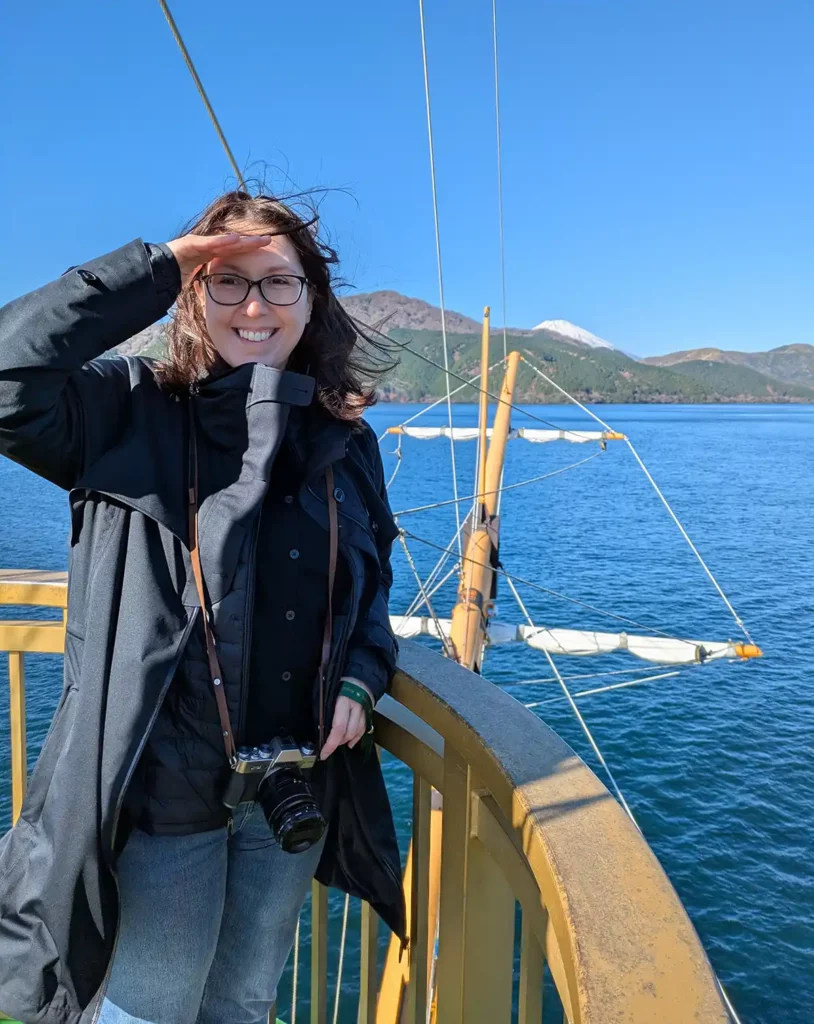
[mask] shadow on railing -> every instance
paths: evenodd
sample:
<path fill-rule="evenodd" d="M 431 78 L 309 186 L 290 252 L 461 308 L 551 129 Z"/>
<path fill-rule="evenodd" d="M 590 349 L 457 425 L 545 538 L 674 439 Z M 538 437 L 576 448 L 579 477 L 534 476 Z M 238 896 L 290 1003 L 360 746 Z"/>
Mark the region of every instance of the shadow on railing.
<path fill-rule="evenodd" d="M 304 919 L 311 936 L 309 990 L 297 1006 L 298 976 L 289 1024 L 307 1013 L 312 1024 L 355 1020 L 359 1024 L 533 1024 L 542 1022 L 544 993 L 552 983 L 570 1024 L 728 1022 L 707 958 L 680 901 L 651 850 L 600 781 L 556 734 L 498 687 L 417 644 L 402 641 L 402 654 L 391 692 L 377 707 L 376 741 L 413 772 L 412 837 L 405 875 L 411 952 L 400 961 L 392 942 L 382 972 L 378 970 L 378 920 L 367 905 L 361 906 L 358 964 L 346 964 L 342 940 L 339 965 L 329 971 L 328 892 L 315 883 Z M 9 651 L 13 822 L 22 806 L 26 779 L 24 654 L 62 651 L 64 623 L 0 620 L 0 650 Z M 0 605 L 65 605 L 65 574 L 0 572 Z M 329 1000 L 329 977 L 336 977 L 335 997 Z M 295 973 L 302 973 L 298 948 Z"/>

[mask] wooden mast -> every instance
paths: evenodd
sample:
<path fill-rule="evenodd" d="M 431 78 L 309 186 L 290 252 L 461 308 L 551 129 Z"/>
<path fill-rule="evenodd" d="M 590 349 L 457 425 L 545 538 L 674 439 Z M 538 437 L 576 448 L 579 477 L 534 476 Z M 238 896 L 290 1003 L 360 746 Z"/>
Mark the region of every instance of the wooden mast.
<path fill-rule="evenodd" d="M 481 354 L 481 390 L 479 404 L 479 425 L 480 447 L 476 478 L 478 500 L 475 507 L 475 519 L 469 523 L 456 605 L 453 610 L 450 637 L 455 660 L 479 673 L 486 634 L 487 615 L 492 599 L 499 534 L 498 500 L 511 421 L 511 411 L 520 353 L 516 351 L 509 353 L 493 425 L 491 439 L 487 446 L 488 404 L 489 327 L 490 309 L 485 307 Z M 413 887 L 417 876 L 427 877 L 429 887 L 426 941 L 428 964 L 432 963 L 438 921 L 442 816 L 440 794 L 434 792 L 429 823 L 430 844 L 424 852 L 425 861 L 421 865 L 416 859 L 416 851 L 411 841 L 404 878 L 410 938 L 415 940 Z M 408 981 L 410 958 L 402 955 L 399 940 L 392 936 L 386 958 L 375 1016 L 376 1024 L 406 1024 L 410 1016 Z M 435 1006 L 430 1005 L 430 1019 L 435 1023 Z M 427 1000 L 431 1002 L 433 994 L 428 987 Z"/>
<path fill-rule="evenodd" d="M 473 671 L 480 672 L 488 616 L 494 585 L 494 572 L 499 540 L 498 497 L 511 421 L 511 406 L 520 354 L 516 351 L 509 354 L 488 450 L 485 445 L 488 404 L 486 400 L 487 383 L 482 384 L 480 415 L 481 457 L 478 475 L 477 521 L 470 523 L 461 572 L 457 603 L 453 610 L 450 637 L 456 661 Z M 482 352 L 482 381 L 487 381 L 488 367 L 488 337 Z M 489 321 L 485 318 L 485 333 Z"/>

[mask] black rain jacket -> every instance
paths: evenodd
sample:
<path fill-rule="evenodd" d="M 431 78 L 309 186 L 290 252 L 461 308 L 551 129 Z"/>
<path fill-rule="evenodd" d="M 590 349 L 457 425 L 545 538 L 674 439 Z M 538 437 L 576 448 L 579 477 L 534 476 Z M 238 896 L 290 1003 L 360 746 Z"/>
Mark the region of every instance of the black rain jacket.
<path fill-rule="evenodd" d="M 158 388 L 149 358 L 98 358 L 163 316 L 176 297 L 156 285 L 154 256 L 137 240 L 0 309 L 0 452 L 70 492 L 71 530 L 63 692 L 29 784 L 19 821 L 0 841 L 0 1011 L 29 1024 L 95 1024 L 101 1005 L 120 920 L 115 861 L 122 842 L 120 817 L 127 788 L 185 651 L 200 610 L 189 558 L 187 518 L 188 399 L 205 434 L 228 407 L 239 409 L 245 442 L 234 461 L 229 482 L 201 503 L 200 550 L 216 634 L 226 638 L 220 649 L 233 726 L 240 720 L 246 636 L 251 628 L 250 587 L 257 520 L 272 466 L 291 408 L 311 401 L 313 379 L 257 364 L 245 365 L 203 384 L 191 399 Z M 358 430 L 327 417 L 310 452 L 308 473 L 296 497 L 305 511 L 328 530 L 324 469 L 331 464 L 343 499 L 339 505 L 340 547 L 351 573 L 350 598 L 335 616 L 326 708 L 329 723 L 342 673 L 363 675 L 372 655 L 393 667 L 398 649 L 389 624 L 390 549 L 397 534 L 387 501 L 378 446 L 368 425 Z M 321 766 L 320 798 L 329 819 L 328 837 L 316 877 L 321 881 L 367 900 L 404 942 L 405 918 L 398 847 L 379 761 L 343 746 Z"/>

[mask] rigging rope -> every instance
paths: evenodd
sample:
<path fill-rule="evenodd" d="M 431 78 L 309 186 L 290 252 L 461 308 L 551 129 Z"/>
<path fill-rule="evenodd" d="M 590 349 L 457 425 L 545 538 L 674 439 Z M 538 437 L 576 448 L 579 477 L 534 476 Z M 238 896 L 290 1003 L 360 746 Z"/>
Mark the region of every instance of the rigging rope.
<path fill-rule="evenodd" d="M 403 547 L 410 566 L 415 576 L 424 600 L 432 617 L 445 652 L 448 658 L 456 660 L 448 638 L 442 629 L 436 613 L 430 599 L 429 595 L 427 595 L 403 534 L 400 533 L 399 537 Z"/>
<path fill-rule="evenodd" d="M 612 784 L 618 798 L 633 824 L 643 837 L 643 832 L 625 799 L 611 771 L 589 729 L 549 652 L 545 651 L 546 656 L 553 671 L 556 675 L 574 713 Z M 719 978 L 713 969 L 714 977 L 734 1024 L 742 1024 Z M 534 624 L 518 592 L 509 578 L 509 584 L 521 610 L 530 625 L 535 629 Z"/>
<path fill-rule="evenodd" d="M 445 394 L 403 421 L 396 426 L 404 427 L 421 417 L 446 400 Z M 474 386 L 476 381 L 480 381 L 482 374 L 478 373 L 470 380 L 452 390 L 451 395 L 454 395 L 461 391 L 468 386 Z M 388 436 L 388 430 L 386 429 L 378 438 L 379 445 Z M 497 366 L 502 364 L 504 360 L 498 360 L 488 368 L 490 372 Z"/>
<path fill-rule="evenodd" d="M 693 542 L 642 460 L 632 442 L 626 437 L 626 442 L 634 457 L 687 543 L 732 615 L 735 622 L 742 631 L 750 643 L 754 642 L 747 628 L 729 600 Z M 576 405 L 609 431 L 614 430 L 606 423 L 522 355 L 521 360 L 531 367 L 538 375 L 549 383 Z"/>
<path fill-rule="evenodd" d="M 501 281 L 502 308 L 503 358 L 507 360 L 507 316 L 505 270 L 503 201 L 500 102 L 498 51 L 496 0 L 492 0 L 492 17 L 494 65 L 496 131 L 497 165 L 497 181 L 499 224 L 499 238 Z"/>
<path fill-rule="evenodd" d="M 601 609 L 582 601 L 524 579 L 516 575 L 507 573 L 504 569 L 480 562 L 467 556 L 462 556 L 462 560 L 491 570 L 497 574 L 538 591 L 567 602 L 572 603 L 595 613 L 633 625 L 640 629 L 674 640 L 682 639 L 652 626 L 643 624 L 624 616 Z M 417 536 L 407 529 L 401 528 L 399 532 L 423 544 L 454 555 L 455 552 L 432 541 Z"/>
<path fill-rule="evenodd" d="M 512 484 L 499 487 L 495 490 L 484 492 L 484 497 L 496 494 L 500 495 L 504 492 L 545 480 L 585 464 L 602 455 L 603 451 L 598 452 L 577 462 L 542 475 Z M 480 496 L 478 493 L 456 499 L 451 499 L 398 511 L 393 513 L 394 518 L 443 507 L 458 501 L 462 503 Z"/>
<path fill-rule="evenodd" d="M 627 439 L 627 444 L 639 465 L 681 533 L 732 615 L 736 623 L 750 642 L 754 642 L 747 628 L 725 594 L 700 553 L 692 541 L 667 500 L 642 460 L 633 444 Z"/>
<path fill-rule="evenodd" d="M 648 682 L 674 677 L 680 674 L 679 670 L 653 675 L 605 686 L 577 692 L 572 695 L 575 698 L 588 696 L 628 687 L 639 685 Z M 523 704 L 526 708 L 531 709 L 558 702 L 560 698 L 557 697 L 553 698 L 547 698 L 540 701 Z"/>
<path fill-rule="evenodd" d="M 449 367 L 442 262 L 435 167 L 431 104 L 426 41 L 424 7 L 423 0 L 419 0 L 419 9 L 426 109 L 433 209 L 441 320 L 441 329 L 443 345 L 447 408 L 450 431 L 450 455 L 454 495 L 457 500 L 457 476 L 454 443 L 452 432 L 453 421 L 449 374 Z M 455 504 L 456 524 L 460 527 L 460 509 Z M 460 530 L 457 535 L 459 554 L 461 553 Z"/>
<path fill-rule="evenodd" d="M 610 781 L 619 801 L 637 830 L 641 833 L 641 830 L 620 789 L 610 768 L 575 702 L 550 653 L 545 649 L 543 649 L 550 666 L 556 677 L 577 719 Z M 507 579 L 509 586 L 523 614 L 532 628 L 537 628 L 511 579 Z"/>
<path fill-rule="evenodd" d="M 210 118 L 241 188 L 245 188 L 245 182 L 208 97 L 178 28 L 165 0 L 158 0 L 169 26 Z"/>
<path fill-rule="evenodd" d="M 459 570 L 456 563 L 446 574 L 439 583 L 435 584 L 430 590 L 425 581 L 425 588 L 429 597 L 431 597 L 448 582 L 448 580 Z M 420 593 L 417 594 L 406 613 L 406 618 L 414 615 L 416 611 L 424 605 L 424 599 Z"/>
<path fill-rule="evenodd" d="M 672 668 L 669 664 L 650 664 L 632 668 L 566 675 L 562 677 L 568 681 L 603 678 L 614 676 L 651 672 L 654 668 L 661 669 Z M 556 682 L 556 677 L 551 676 L 511 681 L 503 684 L 507 686 L 530 685 L 541 685 Z"/>

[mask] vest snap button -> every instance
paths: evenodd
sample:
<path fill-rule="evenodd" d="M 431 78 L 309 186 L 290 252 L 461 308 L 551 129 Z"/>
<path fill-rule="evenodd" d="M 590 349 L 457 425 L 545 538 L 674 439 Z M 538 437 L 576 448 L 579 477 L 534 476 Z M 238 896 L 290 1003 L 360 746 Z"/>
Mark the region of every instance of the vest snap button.
<path fill-rule="evenodd" d="M 281 676 L 281 678 L 285 681 L 287 681 L 291 679 L 291 672 L 289 671 L 284 671 Z"/>
<path fill-rule="evenodd" d="M 342 503 L 345 499 L 345 494 L 341 487 L 336 487 L 333 492 L 333 496 L 337 503 Z"/>
<path fill-rule="evenodd" d="M 284 502 L 290 505 L 293 501 L 293 496 L 291 495 L 286 495 L 284 498 Z"/>
<path fill-rule="evenodd" d="M 300 553 L 297 549 L 291 549 L 289 553 L 289 557 L 292 559 L 296 559 L 298 558 Z"/>
<path fill-rule="evenodd" d="M 292 610 L 287 610 L 285 614 L 286 619 L 289 621 L 293 620 L 295 616 L 295 612 Z"/>

